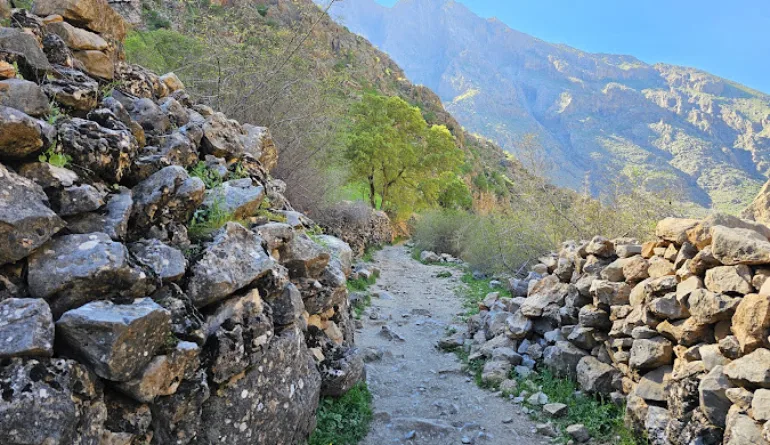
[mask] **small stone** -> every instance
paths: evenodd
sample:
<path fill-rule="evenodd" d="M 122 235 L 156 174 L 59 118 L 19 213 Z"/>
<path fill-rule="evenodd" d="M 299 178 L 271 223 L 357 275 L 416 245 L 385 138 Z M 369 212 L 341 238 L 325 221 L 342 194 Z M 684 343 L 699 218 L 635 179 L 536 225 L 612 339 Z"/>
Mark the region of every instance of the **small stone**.
<path fill-rule="evenodd" d="M 543 406 L 543 411 L 550 417 L 555 418 L 562 417 L 566 415 L 568 411 L 568 406 L 564 404 L 560 403 L 550 403 Z"/>
<path fill-rule="evenodd" d="M 574 440 L 578 443 L 584 443 L 589 441 L 591 437 L 589 432 L 587 428 L 582 424 L 572 424 L 574 425 L 569 425 L 566 429 L 567 434 Z"/>

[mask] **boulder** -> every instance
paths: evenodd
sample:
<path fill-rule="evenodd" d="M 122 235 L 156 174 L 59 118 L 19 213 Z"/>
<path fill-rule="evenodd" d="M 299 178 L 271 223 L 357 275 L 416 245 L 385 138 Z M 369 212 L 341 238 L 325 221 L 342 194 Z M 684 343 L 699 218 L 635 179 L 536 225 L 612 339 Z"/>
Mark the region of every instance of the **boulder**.
<path fill-rule="evenodd" d="M 740 344 L 741 350 L 745 353 L 750 353 L 762 346 L 768 346 L 768 333 L 770 330 L 770 294 L 770 290 L 763 286 L 762 291 L 758 294 L 751 294 L 747 295 L 740 301 L 732 318 L 732 331 Z"/>
<path fill-rule="evenodd" d="M 49 357 L 53 355 L 54 328 L 52 315 L 48 305 L 43 299 L 24 299 L 10 298 L 0 302 L 0 336 L 3 340 L 0 344 L 0 358 L 37 356 L 42 357 Z"/>
<path fill-rule="evenodd" d="M 259 366 L 248 370 L 240 377 L 218 388 L 204 405 L 201 417 L 201 424 L 207 426 L 198 430 L 198 443 L 217 443 L 223 437 L 249 437 L 252 443 L 268 443 L 278 445 L 290 445 L 304 442 L 315 427 L 315 414 L 320 395 L 321 379 L 300 332 L 296 328 L 283 332 L 272 341 Z"/>
<path fill-rule="evenodd" d="M 167 354 L 155 356 L 144 369 L 139 372 L 133 379 L 115 384 L 116 388 L 138 402 L 151 403 L 159 396 L 169 396 L 174 394 L 185 377 L 193 374 L 199 364 L 198 357 L 200 350 L 197 344 L 183 341 L 178 343 L 174 349 Z"/>
<path fill-rule="evenodd" d="M 763 444 L 764 440 L 762 437 L 762 425 L 747 415 L 735 409 L 731 409 L 728 414 L 726 424 L 724 438 L 724 445 L 736 445 Z"/>
<path fill-rule="evenodd" d="M 656 227 L 656 236 L 661 239 L 667 241 L 672 242 L 678 245 L 681 245 L 688 240 L 687 236 L 687 232 L 698 224 L 701 221 L 693 219 L 667 218 L 659 222 Z"/>
<path fill-rule="evenodd" d="M 15 56 L 21 73 L 25 79 L 39 81 L 44 79 L 46 74 L 51 70 L 51 66 L 33 34 L 27 33 L 20 29 L 0 27 L 0 53 L 9 53 Z"/>
<path fill-rule="evenodd" d="M 634 395 L 640 397 L 649 402 L 667 402 L 666 386 L 674 368 L 670 366 L 662 366 L 643 375 L 634 391 Z"/>
<path fill-rule="evenodd" d="M 272 170 L 277 166 L 278 158 L 278 152 L 276 146 L 268 129 L 264 127 L 258 127 L 247 124 L 243 124 L 244 135 L 242 137 L 243 144 L 245 149 L 245 153 L 249 154 L 259 161 L 268 172 Z"/>
<path fill-rule="evenodd" d="M 481 381 L 485 384 L 494 387 L 498 386 L 509 377 L 513 366 L 508 360 L 492 360 L 485 363 L 481 373 Z"/>
<path fill-rule="evenodd" d="M 341 353 L 335 354 L 334 359 L 326 359 L 319 365 L 322 380 L 321 391 L 321 396 L 332 397 L 341 397 L 349 391 L 357 384 L 366 379 L 366 370 L 363 358 L 355 349 L 346 349 Z"/>
<path fill-rule="evenodd" d="M 53 22 L 46 24 L 45 28 L 46 32 L 58 35 L 65 43 L 68 47 L 74 50 L 93 50 L 102 51 L 108 49 L 109 43 L 97 34 L 88 31 L 84 29 L 73 26 L 66 22 L 62 21 L 60 22 Z"/>
<path fill-rule="evenodd" d="M 647 260 L 638 255 L 628 258 L 623 264 L 623 274 L 627 282 L 634 283 L 639 282 L 649 277 L 649 271 L 648 273 L 649 264 Z"/>
<path fill-rule="evenodd" d="M 282 248 L 287 244 L 291 242 L 294 236 L 294 230 L 289 224 L 271 222 L 269 223 L 253 227 L 252 230 L 265 241 L 267 248 L 270 252 L 275 252 Z"/>
<path fill-rule="evenodd" d="M 134 204 L 130 221 L 132 230 L 139 236 L 146 235 L 148 229 L 155 225 L 165 226 L 174 223 L 184 224 L 189 221 L 193 213 L 204 200 L 205 185 L 201 179 L 189 176 L 183 168 L 176 166 L 169 166 L 157 172 L 133 188 L 133 194 Z"/>
<path fill-rule="evenodd" d="M 752 417 L 756 420 L 762 422 L 770 421 L 770 390 L 766 389 L 758 389 L 754 394 L 752 401 Z"/>
<path fill-rule="evenodd" d="M 138 147 L 136 139 L 129 130 L 112 130 L 101 126 L 95 122 L 77 118 L 73 118 L 63 122 L 58 128 L 58 136 L 63 153 L 72 157 L 74 165 L 88 166 L 89 172 L 96 175 L 110 183 L 120 182 L 121 178 L 130 170 L 132 161 L 137 153 Z"/>
<path fill-rule="evenodd" d="M 72 360 L 58 359 L 27 359 L 18 358 L 9 360 L 0 367 L 0 385 L 3 389 L 2 416 L 0 423 L 0 443 L 9 445 L 24 444 L 68 445 L 73 444 L 99 443 L 106 410 L 101 399 L 101 385 L 97 378 L 82 365 Z"/>
<path fill-rule="evenodd" d="M 612 306 L 625 305 L 629 304 L 629 300 L 632 288 L 631 286 L 625 283 L 615 283 L 603 280 L 594 280 L 591 285 L 590 289 L 590 293 L 594 300 L 594 305 L 601 308 L 608 308 Z"/>
<path fill-rule="evenodd" d="M 142 240 L 129 245 L 129 250 L 134 259 L 147 270 L 151 271 L 152 275 L 163 282 L 176 281 L 184 276 L 187 262 L 182 252 L 155 239 Z"/>
<path fill-rule="evenodd" d="M 638 369 L 652 369 L 673 363 L 673 346 L 671 342 L 662 337 L 656 337 L 648 339 L 635 339 L 631 348 L 629 365 L 633 368 Z"/>
<path fill-rule="evenodd" d="M 106 234 L 100 233 L 67 235 L 55 239 L 29 257 L 28 276 L 30 294 L 37 298 L 44 298 L 50 302 L 53 315 L 57 317 L 66 311 L 80 306 L 96 299 L 117 298 L 131 298 L 145 295 L 151 289 L 145 273 L 130 263 L 128 250 L 123 244 L 112 241 Z"/>
<path fill-rule="evenodd" d="M 213 241 L 207 245 L 200 259 L 189 269 L 186 292 L 196 307 L 202 307 L 220 300 L 247 286 L 269 272 L 277 263 L 267 254 L 262 246 L 262 240 L 257 236 L 237 223 L 229 222 L 215 234 Z"/>
<path fill-rule="evenodd" d="M 648 304 L 648 310 L 657 317 L 668 320 L 677 320 L 689 317 L 689 313 L 687 309 L 682 306 L 677 298 L 676 293 L 669 293 L 666 296 L 654 299 Z"/>
<path fill-rule="evenodd" d="M 330 263 L 334 263 L 347 277 L 352 271 L 353 267 L 353 252 L 350 246 L 339 238 L 328 235 L 319 235 L 314 237 L 317 244 L 318 244 L 331 255 Z"/>
<path fill-rule="evenodd" d="M 577 294 L 576 288 L 570 284 L 561 283 L 556 276 L 550 275 L 537 282 L 530 290 L 527 298 L 520 308 L 521 314 L 529 318 L 534 318 L 539 317 L 543 314 L 543 310 L 549 305 L 554 305 L 561 306 L 568 297 L 573 294 Z"/>
<path fill-rule="evenodd" d="M 41 87 L 48 97 L 67 108 L 82 112 L 90 111 L 96 107 L 99 90 L 99 86 L 96 81 L 80 71 L 59 66 L 55 66 L 52 78 L 47 80 Z"/>
<path fill-rule="evenodd" d="M 331 258 L 330 254 L 308 236 L 303 234 L 299 236 L 295 236 L 289 244 L 287 244 L 281 252 L 281 262 L 289 271 L 291 278 L 314 278 L 319 276 L 327 266 Z"/>
<path fill-rule="evenodd" d="M 60 216 L 66 217 L 94 211 L 104 206 L 106 193 L 102 192 L 89 184 L 82 184 L 84 185 L 72 186 L 63 188 L 49 194 L 53 207 Z"/>
<path fill-rule="evenodd" d="M 171 72 L 160 76 L 160 79 L 166 86 L 171 93 L 181 90 L 185 90 L 185 87 L 181 80 L 179 79 L 175 73 Z"/>
<path fill-rule="evenodd" d="M 201 370 L 191 378 L 182 381 L 173 395 L 157 397 L 155 401 L 151 406 L 151 415 L 153 440 L 160 444 L 169 444 L 173 443 L 183 445 L 189 444 L 198 437 L 200 431 L 205 431 L 206 428 L 202 422 L 202 413 L 205 402 L 209 400 L 211 392 L 207 379 L 205 371 Z"/>
<path fill-rule="evenodd" d="M 20 160 L 38 154 L 52 142 L 52 128 L 47 123 L 37 120 L 18 110 L 0 104 L 0 160 Z"/>
<path fill-rule="evenodd" d="M 739 265 L 737 266 L 721 266 L 710 269 L 706 272 L 705 283 L 706 288 L 712 292 L 738 294 L 744 295 L 750 293 L 754 290 L 751 283 L 752 279 L 752 271 L 747 265 Z"/>
<path fill-rule="evenodd" d="M 46 0 L 33 3 L 32 14 L 44 17 L 54 15 L 60 15 L 68 22 L 78 26 L 83 27 L 100 34 L 106 35 L 118 41 L 124 40 L 129 26 L 118 13 L 114 11 L 106 0 Z"/>
<path fill-rule="evenodd" d="M 666 430 L 672 417 L 666 409 L 658 406 L 650 405 L 647 410 L 647 414 L 644 423 L 644 428 L 647 439 L 651 445 L 669 445 L 670 443 Z"/>
<path fill-rule="evenodd" d="M 149 135 L 158 136 L 166 134 L 169 130 L 171 126 L 170 120 L 160 107 L 151 98 L 140 98 L 125 106 L 132 119 L 141 125 L 145 132 Z"/>
<path fill-rule="evenodd" d="M 132 191 L 124 187 L 120 187 L 117 193 L 108 195 L 105 205 L 97 211 L 83 214 L 67 218 L 67 230 L 72 233 L 83 234 L 98 232 L 107 234 L 113 241 L 121 241 L 125 239 L 128 231 L 128 225 L 133 205 Z"/>
<path fill-rule="evenodd" d="M 264 187 L 260 186 L 254 186 L 250 178 L 241 179 L 228 181 L 211 190 L 207 191 L 203 204 L 204 208 L 212 209 L 216 207 L 219 211 L 232 214 L 234 219 L 244 219 L 253 216 L 259 208 L 265 196 Z"/>
<path fill-rule="evenodd" d="M 266 299 L 273 311 L 272 314 L 275 325 L 280 326 L 285 326 L 294 323 L 299 320 L 305 310 L 305 308 L 302 296 L 296 286 L 291 283 L 287 283 L 281 292 L 266 298 Z"/>
<path fill-rule="evenodd" d="M 671 275 L 675 275 L 676 270 L 673 263 L 663 258 L 657 257 L 651 257 L 648 262 L 648 267 L 647 271 L 649 276 L 652 278 L 658 278 L 667 276 Z"/>
<path fill-rule="evenodd" d="M 770 389 L 770 350 L 761 348 L 724 366 L 724 373 L 736 385 L 754 388 L 759 388 Z"/>
<path fill-rule="evenodd" d="M 732 403 L 727 396 L 726 392 L 732 386 L 725 374 L 722 366 L 715 366 L 701 381 L 698 387 L 700 408 L 711 423 L 721 428 L 725 427 L 726 417 Z"/>
<path fill-rule="evenodd" d="M 752 230 L 739 228 L 733 229 L 722 226 L 714 226 L 712 229 L 712 250 L 715 258 L 725 265 L 736 265 L 740 264 L 751 265 L 760 265 L 770 263 L 770 243 L 766 237 Z"/>
<path fill-rule="evenodd" d="M 170 313 L 148 298 L 135 300 L 132 304 L 118 305 L 108 301 L 97 301 L 67 312 L 56 322 L 57 333 L 65 347 L 90 366 L 97 375 L 108 380 L 123 382 L 134 379 L 153 358 L 158 350 L 168 339 L 170 323 Z"/>
<path fill-rule="evenodd" d="M 715 226 L 721 226 L 729 228 L 737 228 L 753 230 L 763 235 L 767 238 L 770 238 L 770 228 L 762 224 L 752 221 L 744 220 L 732 215 L 721 213 L 715 213 L 710 215 L 694 227 L 687 232 L 689 242 L 699 250 L 701 250 L 712 243 L 712 238 L 711 229 Z"/>
<path fill-rule="evenodd" d="M 613 242 L 605 238 L 600 236 L 595 236 L 591 241 L 585 248 L 585 252 L 589 255 L 593 255 L 599 257 L 607 258 L 615 255 L 615 247 Z"/>
<path fill-rule="evenodd" d="M 49 109 L 49 101 L 41 88 L 36 83 L 21 79 L 14 78 L 8 79 L 0 80 L 0 105 L 12 108 L 30 116 L 40 117 L 48 113 Z"/>
<path fill-rule="evenodd" d="M 699 323 L 704 324 L 709 324 L 730 319 L 741 300 L 738 298 L 733 298 L 723 294 L 719 294 L 703 289 L 696 289 L 690 293 L 686 304 L 692 317 Z"/>
<path fill-rule="evenodd" d="M 581 388 L 588 393 L 603 395 L 607 395 L 614 390 L 613 382 L 619 373 L 613 366 L 606 364 L 591 356 L 582 357 L 576 368 L 577 380 Z"/>
<path fill-rule="evenodd" d="M 65 222 L 54 213 L 48 206 L 48 199 L 41 187 L 33 182 L 14 173 L 0 163 L 0 265 L 20 260 L 48 241 L 51 237 L 65 226 Z"/>
<path fill-rule="evenodd" d="M 54 166 L 46 162 L 34 162 L 23 164 L 18 170 L 20 175 L 31 180 L 45 190 L 52 189 L 56 189 L 73 186 L 79 179 L 78 175 L 74 172 L 68 169 Z"/>
<path fill-rule="evenodd" d="M 521 311 L 517 311 L 506 318 L 505 322 L 506 322 L 509 334 L 508 335 L 513 339 L 522 339 L 528 336 L 533 329 L 534 326 L 532 320 L 523 315 Z"/>
<path fill-rule="evenodd" d="M 223 113 L 215 113 L 207 118 L 203 126 L 204 136 L 202 142 L 202 148 L 205 153 L 227 159 L 237 159 L 241 157 L 245 150 L 243 140 L 244 132 L 241 126 L 238 122 L 228 119 Z"/>

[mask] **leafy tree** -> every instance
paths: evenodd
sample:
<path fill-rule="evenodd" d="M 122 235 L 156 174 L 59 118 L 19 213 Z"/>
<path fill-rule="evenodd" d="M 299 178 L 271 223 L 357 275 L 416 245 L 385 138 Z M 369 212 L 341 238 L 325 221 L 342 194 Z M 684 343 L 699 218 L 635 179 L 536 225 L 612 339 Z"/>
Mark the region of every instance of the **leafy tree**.
<path fill-rule="evenodd" d="M 457 196 L 456 172 L 463 162 L 463 154 L 456 146 L 453 136 L 445 126 L 428 126 L 417 107 L 413 107 L 400 98 L 367 94 L 362 100 L 353 106 L 352 113 L 353 120 L 350 137 L 345 155 L 350 164 L 352 180 L 365 182 L 369 189 L 369 199 L 372 206 L 376 206 L 378 195 L 381 199 L 383 208 L 397 219 L 409 215 L 413 210 L 438 204 L 447 188 L 453 188 L 451 196 Z"/>

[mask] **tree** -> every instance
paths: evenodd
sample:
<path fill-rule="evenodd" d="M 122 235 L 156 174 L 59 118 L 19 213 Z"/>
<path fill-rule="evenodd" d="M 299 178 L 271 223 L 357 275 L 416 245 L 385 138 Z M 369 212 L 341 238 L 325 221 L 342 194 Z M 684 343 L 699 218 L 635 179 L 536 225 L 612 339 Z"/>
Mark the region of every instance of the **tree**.
<path fill-rule="evenodd" d="M 387 97 L 369 94 L 353 107 L 351 135 L 345 154 L 346 159 L 350 162 L 352 180 L 365 182 L 368 186 L 370 204 L 375 208 L 378 196 L 382 203 L 382 208 L 396 218 L 403 217 L 422 206 L 432 206 L 438 204 L 443 192 L 450 186 L 457 188 L 454 178 L 463 160 L 463 152 L 457 148 L 453 137 L 445 126 L 428 126 L 419 109 L 410 105 L 398 97 Z"/>

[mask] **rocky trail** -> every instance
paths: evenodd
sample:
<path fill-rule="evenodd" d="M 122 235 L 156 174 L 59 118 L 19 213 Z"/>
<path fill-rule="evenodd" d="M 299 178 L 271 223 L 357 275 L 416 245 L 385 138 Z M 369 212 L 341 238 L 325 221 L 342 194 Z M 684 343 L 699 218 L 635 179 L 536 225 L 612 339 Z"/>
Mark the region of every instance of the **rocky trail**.
<path fill-rule="evenodd" d="M 357 344 L 367 358 L 368 383 L 374 398 L 375 419 L 364 445 L 394 444 L 417 445 L 483 444 L 498 445 L 549 443 L 547 439 L 533 432 L 535 424 L 519 411 L 519 407 L 493 393 L 477 387 L 471 377 L 465 372 L 455 355 L 439 351 L 435 346 L 450 327 L 462 328 L 458 315 L 462 312 L 462 302 L 455 292 L 460 283 L 461 271 L 455 268 L 424 265 L 412 259 L 404 246 L 390 246 L 375 254 L 376 266 L 381 269 L 381 277 L 372 289 L 373 303 L 363 316 L 364 327 L 357 332 Z M 452 278 L 438 278 L 437 274 L 443 271 L 452 272 Z"/>

